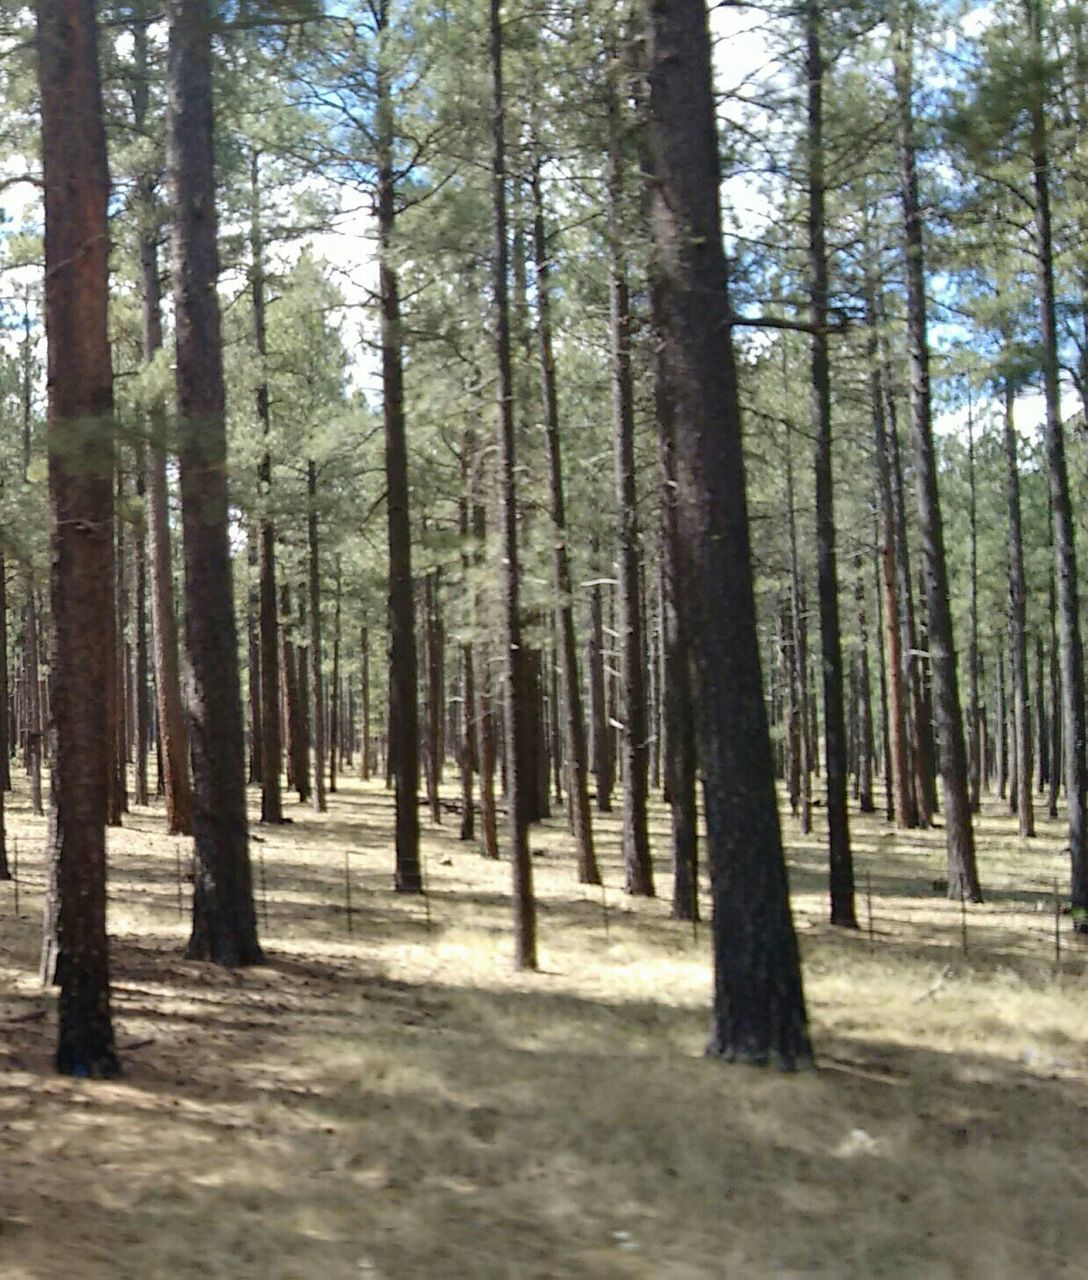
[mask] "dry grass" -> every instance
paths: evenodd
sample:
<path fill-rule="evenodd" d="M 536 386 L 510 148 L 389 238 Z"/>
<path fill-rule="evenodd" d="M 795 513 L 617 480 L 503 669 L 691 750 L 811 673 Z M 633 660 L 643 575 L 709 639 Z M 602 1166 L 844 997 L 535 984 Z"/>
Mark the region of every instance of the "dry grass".
<path fill-rule="evenodd" d="M 1075 951 L 1054 968 L 1051 883 L 1068 879 L 1056 825 L 1022 847 L 996 809 L 984 820 L 980 854 L 989 903 L 969 910 L 966 954 L 959 910 L 931 888 L 942 872 L 941 832 L 888 837 L 877 820 L 855 820 L 862 916 L 871 877 L 875 936 L 837 934 L 824 925 L 823 849 L 786 822 L 820 1071 L 788 1078 L 702 1059 L 709 986 L 708 937 L 669 921 L 667 903 L 622 900 L 614 821 L 601 824 L 610 891 L 605 899 L 572 883 L 569 844 L 558 823 L 535 833 L 543 974 L 523 977 L 511 971 L 507 867 L 487 863 L 456 839 L 456 826 L 426 830 L 428 904 L 391 893 L 391 800 L 349 779 L 323 818 L 295 808 L 296 825 L 262 834 L 268 966 L 234 976 L 182 961 L 175 842 L 164 836 L 157 811 L 139 811 L 110 839 L 117 1026 L 127 1075 L 108 1085 L 52 1076 L 52 999 L 36 985 L 43 824 L 17 805 L 11 824 L 21 843 L 22 917 L 14 920 L 11 887 L 0 886 L 0 1277 L 179 1278 L 654 1278 L 1081 1277 L 1088 1274 L 1085 960 Z M 344 908 L 344 853 L 353 873 L 352 935 Z M 665 852 L 664 813 L 655 813 L 658 850 Z"/>

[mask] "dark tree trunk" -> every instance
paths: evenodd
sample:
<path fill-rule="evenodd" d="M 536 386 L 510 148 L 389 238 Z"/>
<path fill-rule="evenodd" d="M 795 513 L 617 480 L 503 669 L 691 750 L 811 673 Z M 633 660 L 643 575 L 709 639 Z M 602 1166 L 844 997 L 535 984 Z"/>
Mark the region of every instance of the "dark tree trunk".
<path fill-rule="evenodd" d="M 661 277 L 665 350 L 670 383 L 676 389 L 678 529 L 695 664 L 699 752 L 705 783 L 707 835 L 714 907 L 715 998 L 709 1053 L 728 1059 L 798 1068 L 812 1061 L 796 937 L 791 915 L 759 661 L 736 374 L 729 331 L 730 314 L 718 195 L 720 178 L 706 9 L 691 0 L 652 0 L 650 17 L 651 150 L 654 170 L 654 227 Z"/>
<path fill-rule="evenodd" d="M 115 527 L 116 533 L 113 607 L 115 632 L 114 663 L 112 670 L 112 752 L 110 768 L 111 785 L 108 812 L 108 825 L 121 826 L 123 813 L 128 812 L 126 757 L 126 718 L 125 691 L 127 683 L 125 655 L 126 604 L 125 581 L 125 546 L 123 510 L 124 495 L 123 472 L 115 457 L 116 502 L 115 507 Z"/>
<path fill-rule="evenodd" d="M 587 661 L 591 715 L 591 742 L 598 811 L 604 813 L 612 812 L 611 796 L 614 768 L 612 757 L 612 738 L 607 714 L 606 665 L 601 587 L 595 583 L 590 589 L 590 629 Z"/>
<path fill-rule="evenodd" d="M 631 358 L 631 320 L 622 217 L 624 194 L 620 107 L 614 88 L 609 92 L 608 231 L 613 444 L 617 520 L 616 555 L 619 586 L 619 642 L 622 709 L 623 850 L 626 891 L 632 895 L 654 896 L 654 885 L 647 819 L 648 781 L 648 733 L 643 655 L 643 636 L 639 565 L 638 499 L 634 455 L 634 397 Z"/>
<path fill-rule="evenodd" d="M 698 866 L 697 766 L 688 616 L 684 603 L 677 491 L 675 389 L 670 385 L 664 347 L 667 340 L 665 308 L 661 283 L 655 279 L 652 288 L 652 305 L 658 342 L 655 357 L 655 404 L 660 441 L 663 591 L 663 677 L 667 747 L 665 773 L 671 816 L 674 878 L 672 914 L 675 919 L 695 920 L 699 919 Z M 795 689 L 791 683 L 791 700 L 796 707 Z M 797 762 L 796 750 L 790 756 Z"/>
<path fill-rule="evenodd" d="M 369 630 L 366 624 L 362 624 L 360 632 L 360 703 L 359 707 L 360 739 L 359 774 L 362 781 L 369 781 L 373 770 L 370 697 L 370 663 Z"/>
<path fill-rule="evenodd" d="M 314 766 L 312 804 L 315 812 L 327 811 L 324 773 L 326 748 L 325 733 L 324 684 L 322 669 L 322 651 L 320 589 L 320 551 L 317 506 L 317 475 L 315 461 L 309 460 L 307 468 L 308 514 L 307 519 L 308 543 L 309 649 L 309 673 L 310 695 L 306 706 L 312 707 L 311 720 Z"/>
<path fill-rule="evenodd" d="M 60 984 L 57 1070 L 73 1076 L 113 1076 L 119 1072 L 111 1018 L 106 906 L 107 675 L 115 660 L 112 612 L 114 439 L 112 377 L 108 331 L 108 178 L 98 65 L 95 11 L 90 0 L 39 0 L 36 13 L 45 212 L 45 304 L 49 395 L 47 429 L 49 465 L 54 763 L 48 854 L 50 880 L 42 966 L 43 978 Z"/>
<path fill-rule="evenodd" d="M 1041 796 L 1045 791 L 1049 781 L 1050 769 L 1050 748 L 1044 674 L 1044 642 L 1041 631 L 1035 634 L 1035 680 L 1036 722 L 1038 766 L 1038 790 Z"/>
<path fill-rule="evenodd" d="M 308 690 L 308 680 L 303 689 L 303 683 L 306 679 L 305 649 L 296 650 L 292 637 L 294 626 L 291 611 L 289 586 L 285 583 L 280 587 L 280 632 L 286 715 L 286 736 L 288 747 L 290 780 L 297 792 L 300 803 L 307 803 L 311 797 L 311 786 L 308 735 L 305 713 L 305 697 Z M 304 621 L 300 628 L 300 633 L 304 632 Z"/>
<path fill-rule="evenodd" d="M 1005 442 L 1009 559 L 1010 647 L 1015 747 L 1017 767 L 1016 802 L 1020 837 L 1027 838 L 1036 835 L 1032 791 L 1031 728 L 1026 620 L 1026 587 L 1023 551 L 1020 488 L 1016 432 L 1013 414 L 1013 388 L 1005 382 Z"/>
<path fill-rule="evenodd" d="M 32 813 L 43 815 L 42 775 L 43 731 L 39 653 L 38 610 L 35 589 L 30 576 L 26 575 L 23 580 L 26 592 L 25 635 L 24 646 L 26 681 L 25 708 L 26 724 L 27 764 L 30 780 Z M 113 659 L 116 643 L 116 627 L 110 647 L 111 661 L 106 673 L 107 687 L 107 821 L 109 825 L 120 825 L 120 807 L 116 763 L 116 663 Z M 110 612 L 113 617 L 113 580 L 111 575 L 110 586 Z"/>
<path fill-rule="evenodd" d="M 967 771 L 952 624 L 931 415 L 922 215 L 919 199 L 913 112 L 912 32 L 909 21 L 898 32 L 895 72 L 899 119 L 900 170 L 906 260 L 908 344 L 912 432 L 917 480 L 919 521 L 926 592 L 930 665 L 941 746 L 941 771 L 944 794 L 949 897 L 981 901 L 967 783 Z"/>
<path fill-rule="evenodd" d="M 526 775 L 527 728 L 520 696 L 525 687 L 524 654 L 521 637 L 520 580 L 517 516 L 515 440 L 509 302 L 509 251 L 507 217 L 505 118 L 501 0 L 490 0 L 489 42 L 492 85 L 492 156 L 494 237 L 494 298 L 495 347 L 498 370 L 500 541 L 501 545 L 503 637 L 507 662 L 505 693 L 505 752 L 512 866 L 516 966 L 520 969 L 537 969 L 536 915 L 529 844 L 526 797 L 529 781 Z"/>
<path fill-rule="evenodd" d="M 873 796 L 873 761 L 874 751 L 868 628 L 864 583 L 864 565 L 860 551 L 855 560 L 859 639 L 858 696 L 858 797 L 860 812 L 871 813 L 875 811 Z"/>
<path fill-rule="evenodd" d="M 167 428 L 164 404 L 157 398 L 149 414 L 149 442 L 147 476 L 147 557 L 150 574 L 152 642 L 159 749 L 168 834 L 192 834 L 192 790 L 189 759 L 188 729 L 182 704 L 166 469 Z M 138 177 L 140 220 L 139 256 L 143 315 L 143 358 L 146 365 L 152 362 L 163 344 L 157 226 L 156 177 L 150 169 Z M 150 76 L 147 66 L 147 27 L 142 21 L 133 23 L 134 57 L 137 71 L 134 110 L 137 133 L 146 127 L 150 95 Z"/>
<path fill-rule="evenodd" d="M 343 713 L 340 676 L 340 657 L 342 610 L 342 575 L 340 558 L 338 554 L 335 560 L 333 642 L 333 663 L 331 687 L 328 756 L 329 778 L 328 792 L 333 795 L 337 789 L 337 765 L 341 744 Z"/>
<path fill-rule="evenodd" d="M 882 367 L 877 332 L 878 321 L 873 282 L 866 279 L 866 308 L 868 329 L 869 387 L 874 433 L 880 528 L 880 597 L 883 617 L 883 642 L 887 652 L 888 753 L 885 763 L 885 776 L 889 786 L 896 825 L 902 830 L 918 826 L 918 808 L 910 766 L 908 731 L 909 662 L 904 659 L 902 648 L 903 633 L 897 588 L 896 511 L 890 458 Z"/>
<path fill-rule="evenodd" d="M 395 882 L 398 892 L 420 893 L 423 887 L 420 863 L 418 806 L 419 774 L 418 705 L 408 470 L 402 360 L 402 331 L 398 278 L 394 262 L 394 238 L 396 211 L 392 85 L 393 76 L 385 46 L 388 40 L 388 0 L 378 0 L 380 42 L 377 83 L 379 276 L 381 303 L 382 377 L 388 524 L 390 665 L 388 724 L 390 761 L 396 784 Z"/>
<path fill-rule="evenodd" d="M 495 793 L 495 774 L 496 754 L 488 647 L 479 640 L 473 647 L 472 660 L 473 664 L 475 753 L 479 776 L 481 835 L 484 856 L 493 859 L 499 858 Z M 483 565 L 486 540 L 486 510 L 483 499 L 483 455 L 474 432 L 470 432 L 466 447 L 470 461 L 473 556 L 477 571 Z M 473 602 L 474 616 L 478 630 L 484 613 L 483 591 L 477 586 Z"/>
<path fill-rule="evenodd" d="M 805 0 L 806 73 L 808 94 L 808 242 L 810 305 L 813 330 L 811 338 L 811 377 L 815 447 L 816 536 L 824 703 L 826 781 L 830 871 L 830 918 L 833 925 L 856 929 L 853 866 L 847 815 L 847 747 L 843 708 L 843 672 L 833 496 L 831 394 L 828 340 L 828 283 L 826 242 L 823 122 L 823 64 L 819 27 L 819 0 Z"/>
<path fill-rule="evenodd" d="M 140 515 L 134 538 L 134 550 L 136 570 L 135 579 L 135 732 L 136 746 L 134 764 L 135 791 L 134 804 L 145 807 L 149 804 L 148 753 L 150 743 L 147 632 L 147 568 L 145 507 L 146 503 L 146 446 L 140 441 L 136 451 L 136 493 L 140 507 Z"/>
<path fill-rule="evenodd" d="M 250 723 L 249 783 L 260 785 L 262 771 L 261 764 L 262 746 L 261 699 L 259 567 L 260 563 L 259 532 L 252 519 L 247 526 L 247 565 L 250 577 L 246 609 L 248 698 Z"/>
<path fill-rule="evenodd" d="M 430 571 L 423 580 L 423 646 L 426 664 L 425 714 L 426 732 L 425 755 L 425 771 L 426 787 L 432 822 L 438 826 L 441 822 L 441 809 L 439 791 L 440 768 L 439 763 L 442 709 L 441 690 L 438 603 L 438 576 L 436 571 Z"/>
<path fill-rule="evenodd" d="M 1032 159 L 1034 184 L 1040 339 L 1046 409 L 1044 440 L 1054 532 L 1063 724 L 1061 735 L 1065 774 L 1069 848 L 1071 860 L 1071 894 L 1075 931 L 1088 935 L 1088 763 L 1086 759 L 1085 689 L 1074 517 L 1070 493 L 1060 401 L 1058 335 L 1057 331 L 1050 196 L 1050 160 L 1046 111 L 1041 83 L 1030 104 Z M 1026 18 L 1039 67 L 1045 60 L 1040 0 L 1025 0 Z"/>
<path fill-rule="evenodd" d="M 968 469 L 969 491 L 969 623 L 967 736 L 969 799 L 971 811 L 978 814 L 981 804 L 981 769 L 979 709 L 979 636 L 978 613 L 978 539 L 975 453 L 972 406 L 968 404 Z"/>
<path fill-rule="evenodd" d="M 282 753 L 280 713 L 279 630 L 277 611 L 275 530 L 269 507 L 271 501 L 272 467 L 269 445 L 271 417 L 266 368 L 267 348 L 265 256 L 260 183 L 260 154 L 255 148 L 250 153 L 250 284 L 252 299 L 254 338 L 258 368 L 258 380 L 255 394 L 257 414 L 264 446 L 258 469 L 258 492 L 262 507 L 259 528 L 259 594 L 261 822 L 276 826 L 284 822 L 280 776 Z"/>
<path fill-rule="evenodd" d="M 225 411 L 220 314 L 216 285 L 219 270 L 215 202 L 211 43 L 212 17 L 207 0 L 170 0 L 168 145 L 174 214 L 173 267 L 180 470 L 186 576 L 186 634 L 191 666 L 191 715 L 194 770 L 195 894 L 189 957 L 235 966 L 261 962 L 253 898 L 245 801 L 245 751 L 229 541 Z"/>
<path fill-rule="evenodd" d="M 800 726 L 800 825 L 802 834 L 810 834 L 812 829 L 812 785 L 814 734 L 809 713 L 808 657 L 806 610 L 799 562 L 792 457 L 792 441 L 791 428 L 787 426 L 785 455 L 787 511 L 791 586 L 790 593 L 794 653 Z"/>

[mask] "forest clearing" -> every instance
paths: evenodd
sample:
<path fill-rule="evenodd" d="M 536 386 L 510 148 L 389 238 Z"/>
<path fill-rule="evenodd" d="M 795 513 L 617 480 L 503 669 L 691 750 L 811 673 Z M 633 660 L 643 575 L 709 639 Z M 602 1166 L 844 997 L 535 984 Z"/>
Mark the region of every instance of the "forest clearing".
<path fill-rule="evenodd" d="M 44 828 L 19 794 L 9 815 L 9 838 L 18 837 L 21 921 L 12 931 L 13 886 L 0 886 L 0 1139 L 5 1209 L 0 1229 L 0 1274 L 7 1280 L 54 1280 L 79 1260 L 85 1277 L 326 1277 L 708 1278 L 1081 1277 L 1088 1241 L 1081 1148 L 1088 1123 L 1086 954 L 1075 946 L 1054 970 L 1053 884 L 1062 867 L 1060 824 L 1043 822 L 1037 840 L 1023 843 L 994 805 L 979 819 L 979 855 L 990 889 L 986 905 L 968 907 L 965 955 L 960 908 L 931 887 L 944 868 L 941 831 L 887 833 L 874 818 L 854 822 L 859 883 L 872 885 L 873 935 L 829 928 L 822 837 L 785 827 L 819 1071 L 788 1075 L 727 1068 L 703 1056 L 710 986 L 709 935 L 668 917 L 667 901 L 624 899 L 615 819 L 598 820 L 606 892 L 573 883 L 573 845 L 561 820 L 536 830 L 541 972 L 515 973 L 507 919 L 507 869 L 458 839 L 456 822 L 423 825 L 427 900 L 393 893 L 388 867 L 394 802 L 380 786 L 346 778 L 322 816 L 291 805 L 292 826 L 260 830 L 258 887 L 266 965 L 234 972 L 185 961 L 176 872 L 180 841 L 165 835 L 161 809 L 139 810 L 109 838 L 115 1026 L 126 1075 L 113 1083 L 52 1076 L 54 998 L 38 984 Z M 352 933 L 345 913 L 344 855 L 351 866 Z M 653 807 L 656 851 L 665 847 L 664 809 Z"/>

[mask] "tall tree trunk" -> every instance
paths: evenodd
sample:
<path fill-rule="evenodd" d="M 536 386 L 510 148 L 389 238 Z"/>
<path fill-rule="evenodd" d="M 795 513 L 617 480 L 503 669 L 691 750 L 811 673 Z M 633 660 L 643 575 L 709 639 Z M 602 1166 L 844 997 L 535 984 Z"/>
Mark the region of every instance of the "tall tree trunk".
<path fill-rule="evenodd" d="M 858 731 L 858 797 L 860 812 L 865 813 L 875 812 L 873 797 L 873 761 L 874 751 L 868 628 L 864 582 L 864 565 L 860 551 L 855 558 L 856 581 L 855 596 L 858 610 L 859 652 L 858 680 L 859 684 Z"/>
<path fill-rule="evenodd" d="M 981 771 L 979 709 L 979 637 L 978 614 L 978 539 L 975 452 L 972 405 L 968 403 L 968 434 L 969 525 L 970 541 L 969 566 L 969 623 L 967 740 L 970 808 L 973 813 L 979 813 L 981 802 Z"/>
<path fill-rule="evenodd" d="M 8 712 L 9 692 L 7 642 L 8 638 L 7 615 L 7 596 L 6 557 L 0 549 L 0 882 L 11 879 L 7 853 L 5 806 L 5 792 L 10 789 L 10 745 L 9 740 L 10 724 Z M 4 778 L 5 770 L 7 774 L 6 782 Z"/>
<path fill-rule="evenodd" d="M 797 943 L 792 922 L 759 660 L 736 373 L 729 331 L 730 313 L 719 204 L 720 177 L 706 8 L 689 0 L 652 0 L 650 15 L 651 150 L 654 175 L 654 232 L 660 262 L 665 345 L 670 382 L 676 389 L 678 520 L 685 596 L 691 610 L 700 760 L 705 782 L 707 839 L 712 880 L 715 971 L 714 1012 L 708 1052 L 726 1059 L 798 1067 L 812 1062 Z"/>
<path fill-rule="evenodd" d="M 324 771 L 326 751 L 320 596 L 320 560 L 319 527 L 317 509 L 317 474 L 315 462 L 311 459 L 307 465 L 308 514 L 307 519 L 308 543 L 309 649 L 309 670 L 311 721 L 314 763 L 312 804 L 315 812 L 327 812 Z"/>
<path fill-rule="evenodd" d="M 42 770 L 43 744 L 43 726 L 39 656 L 38 610 L 35 587 L 28 573 L 24 578 L 26 600 L 24 649 L 26 678 L 25 712 L 26 720 L 27 764 L 30 780 L 32 813 L 43 815 Z M 110 647 L 111 661 L 106 673 L 107 685 L 107 784 L 107 821 L 109 825 L 120 825 L 120 800 L 117 790 L 116 755 L 116 664 L 113 658 L 116 642 L 116 633 Z M 110 587 L 112 607 L 114 583 L 111 575 Z"/>
<path fill-rule="evenodd" d="M 558 391 L 552 337 L 550 267 L 540 155 L 533 158 L 531 185 L 534 213 L 534 250 L 536 281 L 537 318 L 545 426 L 548 452 L 551 517 L 554 531 L 553 568 L 556 597 L 556 628 L 563 701 L 563 718 L 571 819 L 577 854 L 578 878 L 581 883 L 599 885 L 600 875 L 595 853 L 588 787 L 588 751 L 577 660 L 572 583 L 562 465 Z"/>
<path fill-rule="evenodd" d="M 379 276 L 381 308 L 382 379 L 388 526 L 390 663 L 389 706 L 389 751 L 395 779 L 396 831 L 396 887 L 399 892 L 423 892 L 419 846 L 418 786 L 419 782 L 418 702 L 408 472 L 402 360 L 402 331 L 398 278 L 393 258 L 396 205 L 394 154 L 393 71 L 389 65 L 388 0 L 378 0 L 380 49 L 376 107 L 378 176 Z"/>
<path fill-rule="evenodd" d="M 370 663 L 369 630 L 365 622 L 360 628 L 360 741 L 359 772 L 361 781 L 369 781 L 373 770 L 370 697 Z"/>
<path fill-rule="evenodd" d="M 592 734 L 591 745 L 598 811 L 604 813 L 612 812 L 611 796 L 614 768 L 612 758 L 612 740 L 607 711 L 607 665 L 605 655 L 602 595 L 600 584 L 594 583 L 590 589 L 590 627 L 587 663 Z"/>
<path fill-rule="evenodd" d="M 439 791 L 440 728 L 442 713 L 439 643 L 438 597 L 438 583 L 437 572 L 432 570 L 423 579 L 423 647 L 426 665 L 425 712 L 426 736 L 424 759 L 426 786 L 432 822 L 438 826 L 441 822 L 441 809 Z"/>
<path fill-rule="evenodd" d="M 341 745 L 343 710 L 341 702 L 340 659 L 342 608 L 342 574 L 340 558 L 338 554 L 335 559 L 334 588 L 333 657 L 331 685 L 328 762 L 329 772 L 329 793 L 334 794 L 337 789 L 337 772 L 338 756 Z"/>
<path fill-rule="evenodd" d="M 1032 787 L 1031 729 L 1026 619 L 1026 588 L 1023 549 L 1020 491 L 1016 430 L 1013 413 L 1013 387 L 1005 381 L 1005 431 L 1006 483 L 1008 515 L 1010 630 L 1010 651 L 1017 771 L 1016 801 L 1020 836 L 1026 838 L 1035 836 L 1035 828 Z"/>
<path fill-rule="evenodd" d="M 42 965 L 43 977 L 60 983 L 57 1070 L 73 1076 L 113 1076 L 119 1072 L 111 1018 L 106 908 L 107 675 L 115 659 L 112 611 L 114 442 L 112 376 L 108 330 L 108 178 L 98 65 L 95 10 L 91 0 L 39 0 L 36 13 L 45 211 L 45 305 L 49 395 L 47 429 L 49 464 L 54 762 L 48 852 L 50 880 Z"/>
<path fill-rule="evenodd" d="M 1044 441 L 1054 532 L 1063 719 L 1062 744 L 1064 759 L 1074 927 L 1078 933 L 1088 934 L 1088 762 L 1086 758 L 1086 730 L 1083 646 L 1080 619 L 1074 520 L 1069 486 L 1060 403 L 1059 369 L 1050 196 L 1050 158 L 1046 112 L 1041 81 L 1030 102 L 1040 336 L 1046 409 Z M 1025 0 L 1026 17 L 1038 67 L 1045 64 L 1041 0 Z"/>
<path fill-rule="evenodd" d="M 260 614 L 259 580 L 260 552 L 259 531 L 252 519 L 247 523 L 247 566 L 249 577 L 246 616 L 247 638 L 247 664 L 250 741 L 248 782 L 257 785 L 261 784 L 263 742 L 261 718 L 261 677 L 259 620 Z"/>
<path fill-rule="evenodd" d="M 613 443 L 617 521 L 616 553 L 619 587 L 619 639 L 622 704 L 623 852 L 627 893 L 653 897 L 654 885 L 647 819 L 648 781 L 648 733 L 643 655 L 643 636 L 639 565 L 639 536 L 634 445 L 634 397 L 631 358 L 631 318 L 622 219 L 624 195 L 620 104 L 614 87 L 609 90 L 608 233 Z"/>
<path fill-rule="evenodd" d="M 219 302 L 216 287 L 219 268 L 216 234 L 211 43 L 212 17 L 208 0 L 169 0 L 169 87 L 168 148 L 174 212 L 173 267 L 180 470 L 186 574 L 186 633 L 191 666 L 191 713 L 194 772 L 195 894 L 189 957 L 235 966 L 260 962 L 249 855 L 245 794 L 245 752 L 229 540 L 225 407 Z"/>
<path fill-rule="evenodd" d="M 259 527 L 259 597 L 261 822 L 276 826 L 284 821 L 280 778 L 282 750 L 276 572 L 275 530 L 269 507 L 271 501 L 272 467 L 269 440 L 271 429 L 270 403 L 266 369 L 267 346 L 265 256 L 260 181 L 260 152 L 254 147 L 250 154 L 250 285 L 252 300 L 254 340 L 258 367 L 258 379 L 255 394 L 257 415 L 264 445 L 258 469 L 258 491 L 262 506 Z"/>
<path fill-rule="evenodd" d="M 800 723 L 800 825 L 803 835 L 812 831 L 812 783 L 814 734 L 809 713 L 807 622 L 805 603 L 799 561 L 792 456 L 792 441 L 791 428 L 787 426 L 785 447 L 787 513 L 789 541 L 791 613 Z"/>
<path fill-rule="evenodd" d="M 1050 765 L 1050 749 L 1044 675 L 1044 643 L 1041 631 L 1035 633 L 1035 700 L 1038 767 L 1038 790 L 1041 796 L 1044 792 L 1049 781 Z"/>
<path fill-rule="evenodd" d="M 134 537 L 135 575 L 135 729 L 136 747 L 134 765 L 135 790 L 134 801 L 137 805 L 146 807 L 149 803 L 148 768 L 148 752 L 150 743 L 147 632 L 147 569 L 145 508 L 146 504 L 146 446 L 141 440 L 136 449 L 136 494 L 141 509 Z"/>
<path fill-rule="evenodd" d="M 919 200 L 913 110 L 912 30 L 909 12 L 897 31 L 895 75 L 899 119 L 900 170 L 906 260 L 908 344 L 912 432 L 917 480 L 919 521 L 925 577 L 930 663 L 941 747 L 941 770 L 944 792 L 949 897 L 981 901 L 967 783 L 967 768 L 961 715 L 931 415 L 922 216 Z"/>
<path fill-rule="evenodd" d="M 527 728 L 521 698 L 525 686 L 524 653 L 521 636 L 519 552 L 517 518 L 514 404 L 509 305 L 509 249 L 507 219 L 505 114 L 503 75 L 503 38 L 501 0 L 490 0 L 489 43 L 492 90 L 492 136 L 493 210 L 495 243 L 493 296 L 496 358 L 498 368 L 500 536 L 501 540 L 503 639 L 506 648 L 505 723 L 507 790 L 512 864 L 516 967 L 520 969 L 537 969 L 536 920 L 526 806 L 529 779 L 525 776 Z"/>
<path fill-rule="evenodd" d="M 812 416 L 815 439 L 815 486 L 818 583 L 824 699 L 826 783 L 830 870 L 830 916 L 832 925 L 856 929 L 853 865 L 847 817 L 847 749 L 843 702 L 843 674 L 833 498 L 831 394 L 828 340 L 828 280 L 826 244 L 823 121 L 823 60 L 820 43 L 819 0 L 805 0 L 806 75 L 808 92 L 807 133 L 809 205 L 808 214 L 809 287 L 812 326 L 811 351 Z"/>
<path fill-rule="evenodd" d="M 290 591 L 288 583 L 282 583 L 280 589 L 280 632 L 286 715 L 286 738 L 288 747 L 290 780 L 297 792 L 300 804 L 309 802 L 312 794 L 310 773 L 308 731 L 306 727 L 305 704 L 302 682 L 305 678 L 305 649 L 296 650 L 293 639 L 294 623 L 291 612 Z M 304 634 L 305 622 L 300 620 L 300 635 Z"/>
<path fill-rule="evenodd" d="M 113 607 L 115 632 L 114 665 L 112 671 L 112 748 L 110 768 L 111 785 L 108 812 L 108 825 L 121 826 L 123 813 L 128 812 L 127 782 L 125 757 L 126 729 L 125 689 L 127 684 L 125 654 L 126 601 L 125 584 L 125 547 L 124 522 L 122 510 L 124 498 L 123 474 L 118 457 L 115 461 L 116 500 L 115 507 L 115 527 L 116 535 Z"/>
<path fill-rule="evenodd" d="M 883 643 L 887 653 L 888 712 L 889 736 L 885 773 L 890 785 L 895 823 L 901 830 L 918 826 L 917 798 L 910 769 L 908 733 L 909 664 L 902 653 L 902 631 L 897 584 L 897 563 L 894 498 L 883 381 L 883 369 L 877 333 L 878 320 L 873 281 L 866 277 L 866 314 L 868 329 L 869 387 L 874 434 L 879 503 L 880 539 L 880 598 L 883 616 Z"/>

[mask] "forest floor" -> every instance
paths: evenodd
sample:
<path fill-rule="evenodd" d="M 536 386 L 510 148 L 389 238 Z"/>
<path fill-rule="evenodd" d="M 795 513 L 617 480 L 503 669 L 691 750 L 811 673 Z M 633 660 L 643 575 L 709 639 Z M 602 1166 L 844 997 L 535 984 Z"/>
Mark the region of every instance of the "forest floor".
<path fill-rule="evenodd" d="M 53 1076 L 54 999 L 37 984 L 45 827 L 17 794 L 8 825 L 19 846 L 19 917 L 10 885 L 0 886 L 0 1276 L 7 1280 L 204 1278 L 476 1280 L 598 1277 L 692 1280 L 1084 1277 L 1088 1272 L 1088 956 L 1068 944 L 1055 965 L 1053 884 L 1069 880 L 1059 825 L 1042 821 L 1038 840 L 1021 843 L 995 800 L 980 824 L 979 858 L 988 902 L 966 912 L 942 897 L 943 831 L 891 834 L 877 818 L 853 818 L 863 930 L 848 934 L 826 926 L 822 834 L 805 838 L 785 819 L 819 1070 L 790 1077 L 703 1059 L 710 980 L 708 931 L 669 920 L 665 810 L 654 810 L 659 900 L 632 902 L 621 894 L 617 818 L 599 820 L 607 893 L 576 886 L 561 820 L 534 830 L 542 973 L 513 972 L 507 870 L 460 842 L 454 814 L 438 829 L 424 820 L 427 900 L 391 892 L 392 798 L 379 787 L 345 779 L 323 817 L 291 804 L 292 826 L 263 830 L 253 847 L 268 963 L 233 974 L 183 960 L 188 896 L 178 892 L 182 842 L 166 837 L 160 809 L 136 811 L 110 836 L 114 1006 L 125 1077 L 105 1084 Z M 345 910 L 345 866 L 350 865 L 352 911 Z"/>

